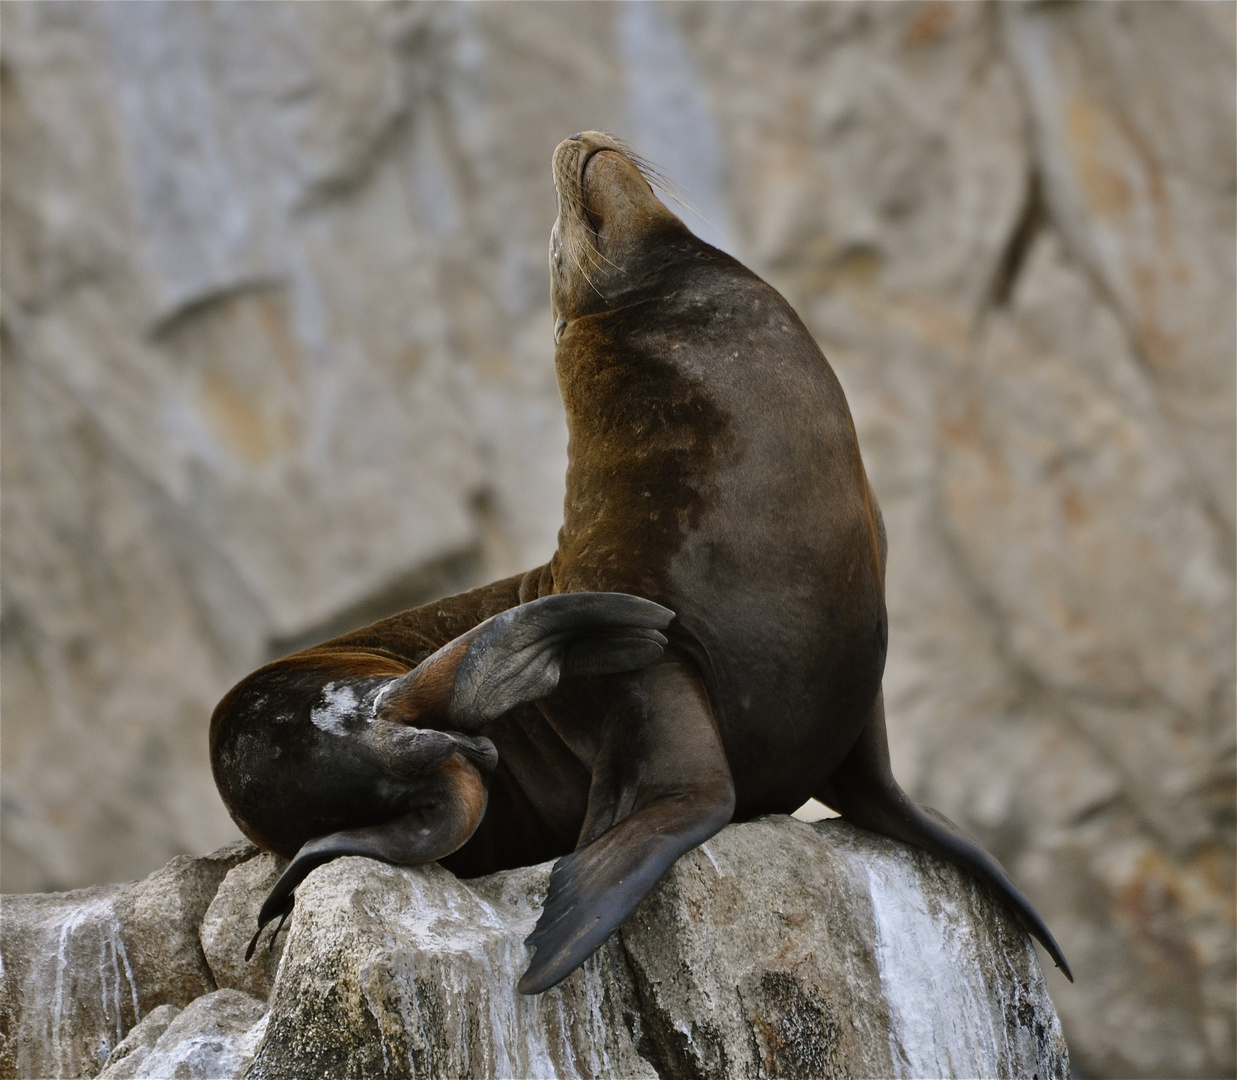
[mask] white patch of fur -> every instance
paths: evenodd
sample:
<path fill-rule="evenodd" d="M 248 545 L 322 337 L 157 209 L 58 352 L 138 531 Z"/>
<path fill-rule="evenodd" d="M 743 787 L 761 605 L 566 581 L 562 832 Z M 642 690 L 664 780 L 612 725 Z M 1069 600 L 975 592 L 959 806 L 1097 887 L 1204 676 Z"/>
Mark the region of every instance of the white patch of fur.
<path fill-rule="evenodd" d="M 360 702 L 353 687 L 349 685 L 330 682 L 323 687 L 321 704 L 311 709 L 310 716 L 311 722 L 320 729 L 328 733 L 339 736 L 346 736 L 349 732 L 347 722 L 355 716 Z"/>

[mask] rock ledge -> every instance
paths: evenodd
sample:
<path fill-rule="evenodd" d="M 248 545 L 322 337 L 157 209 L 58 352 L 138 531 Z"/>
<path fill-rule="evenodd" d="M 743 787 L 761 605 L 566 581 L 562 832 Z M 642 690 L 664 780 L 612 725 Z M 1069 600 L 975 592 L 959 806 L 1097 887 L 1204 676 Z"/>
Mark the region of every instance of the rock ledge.
<path fill-rule="evenodd" d="M 179 859 L 144 881 L 69 893 L 4 897 L 1 1072 L 7 1076 L 197 1077 L 636 1076 L 648 1077 L 1069 1076 L 1067 1049 L 1032 946 L 1021 927 L 968 876 L 931 856 L 834 821 L 807 824 L 778 816 L 729 827 L 679 862 L 614 937 L 577 972 L 548 993 L 528 999 L 514 990 L 528 957 L 524 946 L 548 884 L 550 863 L 463 882 L 436 865 L 409 870 L 353 857 L 319 868 L 303 885 L 285 936 L 245 966 L 241 955 L 266 889 L 281 861 L 239 843 L 200 860 Z"/>

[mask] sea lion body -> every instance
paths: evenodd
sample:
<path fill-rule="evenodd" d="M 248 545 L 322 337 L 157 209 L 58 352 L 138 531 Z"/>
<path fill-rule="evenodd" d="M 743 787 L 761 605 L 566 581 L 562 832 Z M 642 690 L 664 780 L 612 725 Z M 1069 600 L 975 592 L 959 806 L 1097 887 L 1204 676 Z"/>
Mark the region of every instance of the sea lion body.
<path fill-rule="evenodd" d="M 572 441 L 565 520 L 551 571 L 555 590 L 596 589 L 635 593 L 656 600 L 678 613 L 669 637 L 702 673 L 732 771 L 738 816 L 793 810 L 815 792 L 852 745 L 880 687 L 887 636 L 882 583 L 879 517 L 865 476 L 849 411 L 836 377 L 795 314 L 776 292 L 726 255 L 706 247 L 684 230 L 661 241 L 678 255 L 664 262 L 649 299 L 569 323 L 557 347 L 560 378 Z"/>
<path fill-rule="evenodd" d="M 221 793 L 236 818 L 257 841 L 296 857 L 263 908 L 262 923 L 291 906 L 294 886 L 316 865 L 339 854 L 365 854 L 407 864 L 438 859 L 459 874 L 474 875 L 559 856 L 531 945 L 537 950 L 519 988 L 538 993 L 573 971 L 623 920 L 676 858 L 734 819 L 792 809 L 816 795 L 856 824 L 927 848 L 965 866 L 996 890 L 1064 968 L 1064 960 L 1046 927 L 996 862 L 939 815 L 914 806 L 891 777 L 880 688 L 887 640 L 884 582 L 885 536 L 841 386 L 809 333 L 781 295 L 739 263 L 694 236 L 655 196 L 634 156 L 608 136 L 589 131 L 559 144 L 553 161 L 560 210 L 550 241 L 556 366 L 570 434 L 564 520 L 555 554 L 543 568 L 388 619 L 262 669 L 224 698 L 212 721 L 212 756 Z M 324 707 L 351 694 L 358 704 L 329 742 Z M 329 816 L 314 808 L 314 784 L 328 786 Z M 306 775 L 266 782 L 285 762 Z M 333 755 L 349 766 L 325 779 Z"/>

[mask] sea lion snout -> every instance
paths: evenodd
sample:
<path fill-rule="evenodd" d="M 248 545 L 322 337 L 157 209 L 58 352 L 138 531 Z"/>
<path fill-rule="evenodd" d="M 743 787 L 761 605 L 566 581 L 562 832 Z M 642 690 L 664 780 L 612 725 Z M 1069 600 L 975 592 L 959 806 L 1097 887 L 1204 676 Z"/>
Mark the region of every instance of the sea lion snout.
<path fill-rule="evenodd" d="M 614 307 L 624 294 L 639 287 L 646 277 L 645 254 L 664 228 L 688 233 L 675 214 L 658 199 L 647 177 L 648 167 L 619 140 L 602 132 L 584 131 L 561 141 L 553 154 L 553 174 L 558 200 L 558 216 L 552 233 L 550 266 L 556 342 L 568 322 L 580 317 Z"/>
<path fill-rule="evenodd" d="M 580 182 L 583 205 L 598 232 L 615 218 L 631 219 L 638 212 L 643 218 L 649 215 L 651 199 L 661 207 L 649 184 L 635 164 L 618 150 L 602 148 L 585 155 Z"/>
<path fill-rule="evenodd" d="M 583 210 L 596 231 L 600 233 L 603 219 L 622 218 L 625 226 L 598 240 L 631 236 L 646 220 L 674 216 L 657 198 L 641 164 L 620 141 L 602 132 L 588 131 L 564 140 L 555 150 L 553 171 L 560 198 L 560 222 L 563 198 L 577 211 Z"/>
<path fill-rule="evenodd" d="M 588 130 L 570 136 L 559 143 L 554 152 L 554 174 L 557 182 L 560 159 L 566 156 L 602 148 L 621 149 L 620 145 L 614 137 L 600 131 Z"/>

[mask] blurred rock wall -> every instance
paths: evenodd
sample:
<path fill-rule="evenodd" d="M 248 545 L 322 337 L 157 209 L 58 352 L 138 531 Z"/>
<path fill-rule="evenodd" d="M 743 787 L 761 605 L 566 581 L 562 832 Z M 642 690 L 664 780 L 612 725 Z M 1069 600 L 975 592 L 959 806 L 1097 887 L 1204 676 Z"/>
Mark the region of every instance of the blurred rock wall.
<path fill-rule="evenodd" d="M 553 371 L 546 249 L 554 211 L 549 155 L 562 136 L 597 127 L 631 138 L 697 208 L 685 220 L 783 289 L 818 337 L 847 390 L 890 536 L 888 706 L 895 767 L 907 788 L 971 828 L 1031 893 L 1075 966 L 1075 987 L 1048 973 L 1077 1067 L 1087 1076 L 1231 1076 L 1234 1052 L 1234 8 L 1232 4 L 223 4 L 4 4 L 2 149 L 3 889 L 26 892 L 143 875 L 179 852 L 203 853 L 236 833 L 212 789 L 204 745 L 209 709 L 233 681 L 271 657 L 378 615 L 541 562 L 554 549 L 566 445 Z"/>

